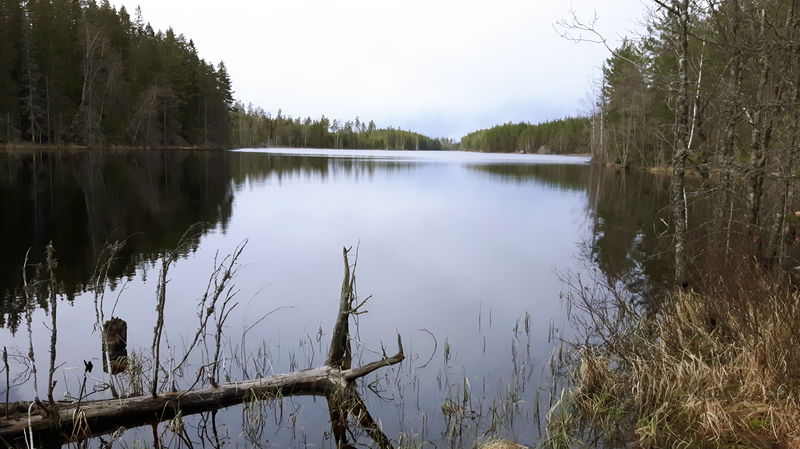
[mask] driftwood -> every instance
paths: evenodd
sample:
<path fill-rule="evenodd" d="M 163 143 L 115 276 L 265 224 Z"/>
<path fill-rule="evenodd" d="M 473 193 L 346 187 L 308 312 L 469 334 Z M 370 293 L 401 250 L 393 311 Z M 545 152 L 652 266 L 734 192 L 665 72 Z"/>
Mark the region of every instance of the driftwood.
<path fill-rule="evenodd" d="M 4 420 L 0 418 L 0 441 L 9 446 L 25 446 L 25 431 L 32 431 L 35 441 L 48 447 L 113 432 L 121 427 L 128 428 L 169 420 L 179 414 L 185 416 L 255 400 L 279 399 L 288 396 L 304 395 L 323 396 L 328 400 L 332 429 L 338 447 L 349 447 L 347 440 L 347 417 L 352 414 L 358 426 L 364 428 L 380 448 L 392 448 L 391 443 L 370 415 L 355 388 L 354 381 L 380 368 L 400 363 L 404 358 L 402 342 L 398 334 L 398 354 L 352 369 L 349 335 L 349 319 L 360 307 L 355 304 L 354 283 L 355 276 L 351 273 L 347 248 L 343 252 L 345 272 L 338 315 L 332 336 L 328 359 L 324 366 L 251 380 L 229 383 L 193 390 L 160 393 L 155 397 L 148 395 L 80 403 L 34 404 L 31 416 L 19 413 Z M 25 410 L 29 404 L 18 404 L 17 409 Z"/>

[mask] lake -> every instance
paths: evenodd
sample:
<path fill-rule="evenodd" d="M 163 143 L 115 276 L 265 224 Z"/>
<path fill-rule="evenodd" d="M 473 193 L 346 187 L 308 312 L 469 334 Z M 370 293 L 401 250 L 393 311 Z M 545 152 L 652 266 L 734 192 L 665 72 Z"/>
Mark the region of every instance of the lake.
<path fill-rule="evenodd" d="M 194 223 L 194 231 L 169 272 L 161 359 L 180 359 L 198 328 L 198 303 L 215 263 L 246 241 L 234 282 L 238 304 L 225 323 L 222 374 L 233 381 L 323 365 L 337 308 L 342 279 L 342 247 L 351 247 L 357 258 L 357 297 L 372 296 L 355 327 L 353 347 L 356 361 L 369 362 L 396 351 L 396 334 L 402 335 L 406 358 L 401 364 L 379 370 L 359 381 L 361 395 L 386 435 L 399 446 L 466 447 L 495 435 L 532 446 L 539 440 L 546 413 L 554 401 L 552 360 L 563 356 L 563 345 L 579 336 L 571 324 L 566 278 L 625 283 L 644 295 L 670 276 L 664 253 L 668 197 L 668 179 L 601 169 L 582 157 L 381 151 L 249 149 L 235 151 L 13 151 L 0 153 L 0 216 L 2 320 L 0 340 L 13 356 L 11 401 L 32 399 L 32 380 L 25 381 L 27 338 L 22 295 L 22 265 L 29 250 L 29 264 L 42 263 L 47 243 L 52 241 L 58 258 L 59 334 L 56 397 L 79 395 L 85 359 L 96 367 L 88 382 L 90 389 L 102 383 L 100 332 L 96 329 L 95 292 L 105 291 L 104 317 L 117 316 L 128 322 L 128 351 L 148 357 L 156 318 L 155 301 L 160 259 Z M 324 398 L 297 397 L 255 405 L 230 407 L 214 415 L 220 439 L 229 446 L 334 447 Z M 39 299 L 32 318 L 40 392 L 45 390 L 50 335 L 45 299 Z M 157 430 L 165 445 L 180 446 L 207 438 L 206 417 L 187 417 L 183 436 L 163 423 Z M 109 241 L 127 240 L 108 271 L 93 277 L 99 253 Z M 149 427 L 128 430 L 119 439 L 129 444 L 152 445 L 153 431 Z M 203 358 L 198 354 L 174 380 L 178 388 L 190 385 Z M 369 443 L 367 435 L 355 432 L 359 443 Z M 90 398 L 109 397 L 102 390 Z"/>

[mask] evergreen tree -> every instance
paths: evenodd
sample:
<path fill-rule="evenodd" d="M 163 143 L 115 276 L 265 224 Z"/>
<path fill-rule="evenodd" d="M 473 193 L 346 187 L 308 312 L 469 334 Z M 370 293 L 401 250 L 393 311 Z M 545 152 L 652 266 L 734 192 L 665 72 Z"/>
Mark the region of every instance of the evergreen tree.
<path fill-rule="evenodd" d="M 20 139 L 20 127 L 21 111 L 19 107 L 19 98 L 22 74 L 22 54 L 23 24 L 24 18 L 21 0 L 0 0 L 0 142 L 14 141 Z"/>
<path fill-rule="evenodd" d="M 143 145 L 228 145 L 230 138 L 230 113 L 233 103 L 230 79 L 223 63 L 218 69 L 199 58 L 194 44 L 172 30 L 157 33 L 146 23 L 138 7 L 132 19 L 125 7 L 115 10 L 108 0 L 97 3 L 91 0 L 0 0 L 0 142 L 27 141 L 38 143 L 75 143 L 92 145 L 108 143 Z"/>

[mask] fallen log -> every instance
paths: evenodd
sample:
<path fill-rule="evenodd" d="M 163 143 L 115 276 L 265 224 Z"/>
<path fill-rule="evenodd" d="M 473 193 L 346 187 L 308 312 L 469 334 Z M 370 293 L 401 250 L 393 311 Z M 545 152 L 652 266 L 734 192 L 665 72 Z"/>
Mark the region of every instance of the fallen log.
<path fill-rule="evenodd" d="M 372 439 L 382 448 L 392 448 L 391 443 L 368 413 L 366 407 L 353 386 L 355 380 L 383 367 L 400 363 L 404 358 L 402 340 L 398 334 L 398 354 L 351 369 L 351 360 L 348 322 L 351 315 L 357 312 L 359 306 L 354 306 L 354 274 L 350 270 L 347 248 L 344 252 L 345 274 L 338 315 L 331 341 L 329 357 L 324 366 L 251 380 L 233 382 L 192 390 L 159 393 L 156 397 L 149 395 L 87 402 L 46 404 L 40 403 L 23 403 L 16 406 L 17 411 L 34 410 L 33 414 L 19 413 L 0 421 L 0 441 L 11 447 L 24 447 L 26 438 L 32 433 L 37 443 L 55 447 L 59 445 L 113 432 L 121 427 L 128 428 L 169 420 L 179 415 L 185 416 L 218 409 L 241 403 L 302 395 L 323 396 L 327 399 L 338 447 L 346 447 L 346 432 L 342 428 L 348 414 L 355 417 L 360 427 L 365 428 Z"/>
<path fill-rule="evenodd" d="M 0 439 L 11 446 L 24 445 L 24 432 L 32 430 L 38 439 L 51 441 L 55 438 L 64 441 L 75 441 L 115 431 L 120 427 L 129 428 L 171 419 L 179 413 L 186 416 L 255 400 L 278 399 L 289 396 L 308 395 L 334 397 L 341 391 L 347 390 L 352 381 L 381 367 L 397 364 L 405 358 L 401 350 L 396 355 L 363 367 L 347 370 L 342 370 L 326 366 L 252 380 L 222 384 L 216 388 L 210 387 L 195 390 L 162 393 L 155 398 L 149 395 L 89 402 L 82 404 L 60 404 L 51 414 L 38 412 L 30 417 L 22 414 L 0 423 Z"/>

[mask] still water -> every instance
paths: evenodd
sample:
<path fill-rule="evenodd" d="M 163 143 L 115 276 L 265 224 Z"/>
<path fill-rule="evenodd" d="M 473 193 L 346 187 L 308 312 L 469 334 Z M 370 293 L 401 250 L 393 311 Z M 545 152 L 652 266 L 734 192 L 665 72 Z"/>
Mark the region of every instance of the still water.
<path fill-rule="evenodd" d="M 60 297 L 57 396 L 78 394 L 85 359 L 101 366 L 92 276 L 100 250 L 110 241 L 126 239 L 126 246 L 101 282 L 105 282 L 105 317 L 118 316 L 128 323 L 128 350 L 148 357 L 155 323 L 155 296 L 160 259 L 193 223 L 198 231 L 169 273 L 162 359 L 180 359 L 198 327 L 198 299 L 203 293 L 216 256 L 221 258 L 246 241 L 235 282 L 237 305 L 225 326 L 223 374 L 232 380 L 323 365 L 336 312 L 342 273 L 342 246 L 358 253 L 358 297 L 372 296 L 365 315 L 359 315 L 353 344 L 357 359 L 366 363 L 396 350 L 396 334 L 402 335 L 407 359 L 399 365 L 382 369 L 359 381 L 363 398 L 388 437 L 400 446 L 467 447 L 495 435 L 533 446 L 540 437 L 544 417 L 553 401 L 551 361 L 576 334 L 571 326 L 564 275 L 629 283 L 646 292 L 670 272 L 658 255 L 667 214 L 667 186 L 663 179 L 604 171 L 577 157 L 451 153 L 253 149 L 228 152 L 194 151 L 19 151 L 0 153 L 0 287 L 2 315 L 0 342 L 13 354 L 27 354 L 21 267 L 29 249 L 29 264 L 41 263 L 48 241 L 56 248 Z M 324 398 L 289 398 L 264 405 L 258 419 L 241 405 L 221 411 L 215 417 L 221 440 L 231 447 L 334 447 Z M 45 389 L 50 332 L 44 298 L 33 314 L 33 338 L 39 366 L 39 389 Z M 181 438 L 164 424 L 157 431 L 166 445 L 202 444 L 204 418 L 185 417 L 187 433 Z M 10 369 L 19 384 L 11 389 L 11 400 L 31 399 L 34 389 L 19 355 Z M 126 431 L 119 440 L 127 444 L 153 444 L 150 427 Z M 193 356 L 177 386 L 190 384 L 201 360 Z M 91 381 L 100 386 L 104 374 L 97 368 Z M 359 443 L 368 444 L 370 438 L 355 431 Z M 103 390 L 92 398 L 108 397 Z"/>

